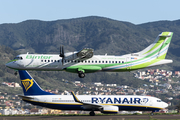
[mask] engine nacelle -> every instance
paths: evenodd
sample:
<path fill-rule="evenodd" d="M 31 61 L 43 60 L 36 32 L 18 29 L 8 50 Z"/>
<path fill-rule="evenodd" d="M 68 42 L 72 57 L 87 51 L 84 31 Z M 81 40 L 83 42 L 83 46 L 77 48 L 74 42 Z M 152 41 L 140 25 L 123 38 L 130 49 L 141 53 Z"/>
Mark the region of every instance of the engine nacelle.
<path fill-rule="evenodd" d="M 75 52 L 71 52 L 65 53 L 65 55 L 64 56 L 66 57 L 64 57 L 66 61 L 67 60 L 73 60 L 77 58 L 78 56 L 77 55 L 77 51 Z"/>
<path fill-rule="evenodd" d="M 103 106 L 102 110 L 101 108 L 101 113 L 108 114 L 117 114 L 119 110 L 120 109 L 116 106 Z"/>

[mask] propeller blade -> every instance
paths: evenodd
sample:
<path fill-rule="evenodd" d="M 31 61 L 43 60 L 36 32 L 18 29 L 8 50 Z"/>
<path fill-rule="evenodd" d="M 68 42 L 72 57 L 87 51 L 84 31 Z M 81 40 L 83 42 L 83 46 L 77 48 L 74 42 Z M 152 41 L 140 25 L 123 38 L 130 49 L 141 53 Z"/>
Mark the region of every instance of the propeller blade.
<path fill-rule="evenodd" d="M 61 57 L 61 45 L 60 48 L 60 52 L 59 56 Z"/>
<path fill-rule="evenodd" d="M 60 55 L 58 56 L 62 57 L 62 66 L 64 63 L 64 58 L 65 54 L 64 56 L 64 50 L 63 46 L 60 46 Z"/>
<path fill-rule="evenodd" d="M 60 46 L 60 55 L 58 56 L 63 57 L 64 57 L 64 50 L 63 46 Z"/>
<path fill-rule="evenodd" d="M 64 49 L 62 45 L 62 54 L 64 58 Z"/>

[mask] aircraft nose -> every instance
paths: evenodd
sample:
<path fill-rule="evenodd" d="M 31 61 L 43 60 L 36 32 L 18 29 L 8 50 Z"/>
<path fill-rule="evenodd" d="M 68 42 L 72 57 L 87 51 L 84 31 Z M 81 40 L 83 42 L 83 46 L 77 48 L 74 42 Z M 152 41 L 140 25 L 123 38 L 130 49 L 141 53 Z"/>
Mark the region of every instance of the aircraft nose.
<path fill-rule="evenodd" d="M 168 104 L 164 102 L 163 105 L 164 108 L 167 108 L 169 105 Z"/>
<path fill-rule="evenodd" d="M 14 69 L 18 67 L 18 65 L 13 61 L 14 62 L 9 62 L 5 64 L 7 67 Z"/>

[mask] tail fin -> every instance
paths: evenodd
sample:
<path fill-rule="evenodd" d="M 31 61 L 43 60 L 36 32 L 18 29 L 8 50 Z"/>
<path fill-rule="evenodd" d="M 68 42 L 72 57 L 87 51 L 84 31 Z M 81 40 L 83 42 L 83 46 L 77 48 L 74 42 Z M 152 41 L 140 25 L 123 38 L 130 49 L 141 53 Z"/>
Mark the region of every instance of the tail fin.
<path fill-rule="evenodd" d="M 154 42 L 155 43 L 153 43 L 149 46 L 143 50 L 137 53 L 138 54 L 140 55 L 138 56 L 147 57 L 153 56 L 155 55 L 157 59 L 165 59 L 167 52 L 171 41 L 172 35 L 173 37 L 173 32 L 162 32 L 162 33 L 158 35 L 158 36 Z"/>
<path fill-rule="evenodd" d="M 54 94 L 45 91 L 41 89 L 41 88 L 36 82 L 30 75 L 26 70 L 18 70 L 19 72 L 20 77 L 23 90 L 25 96 L 26 94 L 28 96 L 33 95 L 52 95 Z"/>

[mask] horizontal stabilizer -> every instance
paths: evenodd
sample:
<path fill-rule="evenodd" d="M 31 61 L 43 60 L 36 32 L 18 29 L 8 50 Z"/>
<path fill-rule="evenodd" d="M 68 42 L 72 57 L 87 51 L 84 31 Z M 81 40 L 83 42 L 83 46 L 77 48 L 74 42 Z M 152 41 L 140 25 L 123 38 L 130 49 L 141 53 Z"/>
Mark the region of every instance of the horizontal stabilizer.
<path fill-rule="evenodd" d="M 18 95 L 18 97 L 21 97 L 23 99 L 35 99 L 33 97 L 29 97 L 21 95 Z"/>

